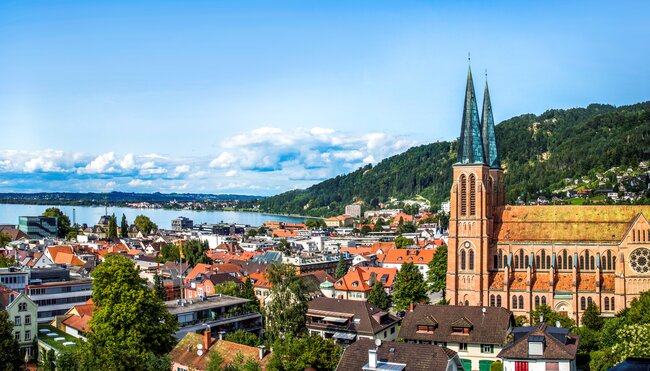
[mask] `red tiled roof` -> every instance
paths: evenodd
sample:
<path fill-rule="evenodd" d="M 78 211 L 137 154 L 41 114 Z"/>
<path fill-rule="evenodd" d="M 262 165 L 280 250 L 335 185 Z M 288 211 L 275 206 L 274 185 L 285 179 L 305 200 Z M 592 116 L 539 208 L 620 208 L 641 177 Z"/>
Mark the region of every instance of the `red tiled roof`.
<path fill-rule="evenodd" d="M 536 276 L 532 279 L 534 280 L 532 290 L 535 291 L 549 291 L 550 287 L 550 281 L 549 283 L 550 278 L 548 273 L 537 273 L 533 276 Z"/>
<path fill-rule="evenodd" d="M 489 289 L 494 290 L 502 290 L 503 288 L 504 277 L 504 273 L 502 272 L 491 272 L 489 276 Z"/>
<path fill-rule="evenodd" d="M 571 273 L 558 273 L 557 282 L 555 288 L 555 290 L 560 291 L 569 291 L 573 290 L 573 284 L 572 286 L 573 278 L 573 277 Z"/>
<path fill-rule="evenodd" d="M 604 291 L 614 291 L 615 289 L 615 275 L 613 274 L 602 274 L 601 286 L 601 290 Z"/>
<path fill-rule="evenodd" d="M 512 281 L 510 287 L 511 290 L 525 290 L 527 286 L 526 284 L 527 278 L 527 273 L 525 272 L 514 272 Z"/>
<path fill-rule="evenodd" d="M 432 259 L 434 255 L 436 250 L 414 249 L 399 249 L 395 248 L 388 251 L 383 259 L 383 263 L 400 264 L 406 263 L 421 264 L 425 264 L 429 263 Z"/>

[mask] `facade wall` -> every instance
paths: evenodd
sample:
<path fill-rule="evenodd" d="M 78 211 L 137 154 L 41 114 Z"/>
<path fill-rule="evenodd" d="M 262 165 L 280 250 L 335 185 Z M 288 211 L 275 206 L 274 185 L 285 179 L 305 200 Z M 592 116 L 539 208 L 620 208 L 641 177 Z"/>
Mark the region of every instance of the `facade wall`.
<path fill-rule="evenodd" d="M 38 333 L 37 322 L 37 305 L 22 293 L 15 299 L 7 309 L 9 320 L 14 323 L 14 337 L 18 340 L 21 351 L 25 351 L 32 355 L 33 340 L 37 338 Z"/>

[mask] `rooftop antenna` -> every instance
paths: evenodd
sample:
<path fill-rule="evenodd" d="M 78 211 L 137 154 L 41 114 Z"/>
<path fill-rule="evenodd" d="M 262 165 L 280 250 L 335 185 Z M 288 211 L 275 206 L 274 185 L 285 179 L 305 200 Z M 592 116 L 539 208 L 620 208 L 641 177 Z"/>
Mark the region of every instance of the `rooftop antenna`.
<path fill-rule="evenodd" d="M 76 226 L 76 211 L 74 207 L 73 210 L 73 226 Z"/>

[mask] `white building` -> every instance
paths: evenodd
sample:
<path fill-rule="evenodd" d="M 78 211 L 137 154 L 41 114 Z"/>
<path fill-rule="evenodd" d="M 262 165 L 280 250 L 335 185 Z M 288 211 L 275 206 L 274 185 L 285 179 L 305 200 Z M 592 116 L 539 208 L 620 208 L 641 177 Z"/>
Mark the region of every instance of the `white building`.
<path fill-rule="evenodd" d="M 350 204 L 345 207 L 345 214 L 352 216 L 354 218 L 360 218 L 362 214 L 361 213 L 361 205 L 355 204 Z"/>
<path fill-rule="evenodd" d="M 514 328 L 513 338 L 497 356 L 503 360 L 503 371 L 543 371 L 547 370 L 576 371 L 576 354 L 578 347 L 579 337 L 570 333 L 568 329 L 550 326 L 544 323 L 535 326 Z"/>

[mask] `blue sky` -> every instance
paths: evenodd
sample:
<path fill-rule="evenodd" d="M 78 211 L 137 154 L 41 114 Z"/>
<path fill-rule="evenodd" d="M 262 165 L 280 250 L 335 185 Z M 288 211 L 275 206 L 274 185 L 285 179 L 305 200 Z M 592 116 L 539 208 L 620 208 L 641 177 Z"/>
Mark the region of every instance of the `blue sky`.
<path fill-rule="evenodd" d="M 572 108 L 596 102 L 623 105 L 650 99 L 648 2 L 581 2 L 377 1 L 119 1 L 102 2 L 0 1 L 0 121 L 4 142 L 0 150 L 0 191 L 137 191 L 233 193 L 268 195 L 306 186 L 400 152 L 413 145 L 458 137 L 469 50 L 477 91 L 482 93 L 487 68 L 496 122 L 524 113 L 539 114 L 550 108 Z"/>

